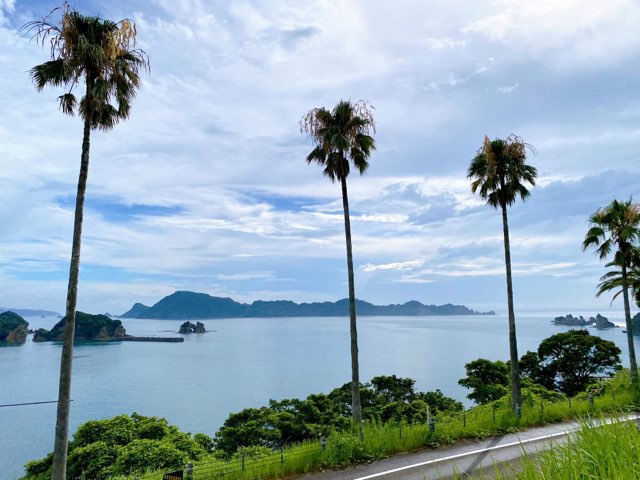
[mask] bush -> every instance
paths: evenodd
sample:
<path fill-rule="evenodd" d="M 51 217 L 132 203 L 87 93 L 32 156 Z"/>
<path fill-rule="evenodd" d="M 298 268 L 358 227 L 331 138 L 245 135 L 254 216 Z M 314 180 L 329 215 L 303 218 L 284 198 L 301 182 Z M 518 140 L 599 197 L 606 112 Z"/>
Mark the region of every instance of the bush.
<path fill-rule="evenodd" d="M 165 441 L 161 442 L 145 439 L 138 439 L 119 449 L 116 462 L 112 473 L 117 474 L 126 474 L 133 471 L 142 472 L 147 470 L 170 469 L 177 469 L 182 467 L 188 459 L 187 455 L 170 443 Z"/>
<path fill-rule="evenodd" d="M 152 469 L 181 468 L 186 461 L 203 459 L 212 449 L 212 439 L 203 434 L 199 434 L 194 437 L 169 424 L 165 419 L 154 417 L 146 417 L 135 413 L 130 416 L 120 415 L 109 419 L 88 421 L 79 427 L 69 445 L 68 468 L 69 477 L 74 478 L 83 475 L 87 478 L 102 480 L 113 475 L 139 473 Z M 42 459 L 30 462 L 25 467 L 26 473 L 25 480 L 49 480 L 51 473 L 52 454 Z"/>

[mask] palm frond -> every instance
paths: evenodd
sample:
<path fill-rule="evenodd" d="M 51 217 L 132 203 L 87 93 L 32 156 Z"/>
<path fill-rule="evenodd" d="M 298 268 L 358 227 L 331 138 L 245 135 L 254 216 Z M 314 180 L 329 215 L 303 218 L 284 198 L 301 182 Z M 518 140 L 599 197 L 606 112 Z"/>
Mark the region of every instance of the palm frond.
<path fill-rule="evenodd" d="M 77 105 L 77 100 L 75 96 L 71 93 L 67 93 L 58 97 L 61 111 L 66 114 L 72 116 L 75 114 L 75 109 Z"/>

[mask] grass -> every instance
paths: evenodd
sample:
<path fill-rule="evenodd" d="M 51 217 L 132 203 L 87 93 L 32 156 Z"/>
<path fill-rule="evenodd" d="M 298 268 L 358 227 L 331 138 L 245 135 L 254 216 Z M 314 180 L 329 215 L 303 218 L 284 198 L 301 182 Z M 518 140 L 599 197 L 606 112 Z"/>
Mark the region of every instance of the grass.
<path fill-rule="evenodd" d="M 583 421 L 580 429 L 573 437 L 569 437 L 566 443 L 532 457 L 523 456 L 519 468 L 495 466 L 493 475 L 479 475 L 478 479 L 513 480 L 559 480 L 602 479 L 623 480 L 640 479 L 640 433 L 635 422 L 614 421 L 604 426 L 599 422 Z"/>
<path fill-rule="evenodd" d="M 467 438 L 482 438 L 496 434 L 510 433 L 533 426 L 560 422 L 566 420 L 633 410 L 635 403 L 627 372 L 621 372 L 616 377 L 591 389 L 592 397 L 585 393 L 573 398 L 556 401 L 546 401 L 533 393 L 525 394 L 521 415 L 517 417 L 508 404 L 508 398 L 486 405 L 482 405 L 458 414 L 435 416 L 435 431 L 426 424 L 418 424 L 366 422 L 364 426 L 362 440 L 357 429 L 334 433 L 327 438 L 325 445 L 312 441 L 278 450 L 256 449 L 248 451 L 245 455 L 237 454 L 229 461 L 210 458 L 194 465 L 194 480 L 259 480 L 274 479 L 321 469 L 340 467 L 386 457 L 401 452 L 408 452 L 427 447 L 435 448 Z M 150 472 L 143 475 L 115 477 L 119 480 L 162 480 L 162 472 Z M 604 434 L 596 429 L 587 427 L 579 434 L 578 439 Z M 549 476 L 531 473 L 522 478 L 566 478 L 551 475 L 555 471 L 549 462 Z M 572 476 L 567 478 L 640 478 L 640 472 L 632 476 Z M 610 427 L 603 427 L 602 432 L 615 432 L 619 429 L 629 429 L 623 424 L 615 424 Z M 616 462 L 614 450 L 603 445 L 601 449 L 611 452 L 609 462 Z M 537 465 L 525 463 L 525 471 L 538 472 Z M 634 451 L 636 462 L 640 457 L 640 452 Z M 571 458 L 572 464 L 576 469 L 579 464 Z M 552 462 L 547 459 L 541 461 Z"/>

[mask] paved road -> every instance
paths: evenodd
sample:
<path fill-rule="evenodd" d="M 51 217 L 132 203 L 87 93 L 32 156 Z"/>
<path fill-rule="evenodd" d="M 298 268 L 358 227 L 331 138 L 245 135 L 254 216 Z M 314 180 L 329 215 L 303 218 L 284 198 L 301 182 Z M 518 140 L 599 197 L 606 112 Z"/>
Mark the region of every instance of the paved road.
<path fill-rule="evenodd" d="M 421 480 L 451 479 L 454 471 L 463 477 L 484 468 L 493 471 L 494 464 L 501 463 L 516 464 L 523 453 L 532 454 L 566 442 L 567 435 L 579 428 L 577 422 L 568 422 L 559 424 L 534 428 L 521 432 L 475 441 L 465 441 L 452 446 L 434 450 L 424 450 L 414 453 L 397 455 L 390 458 L 335 471 L 331 470 L 300 476 L 299 480 Z M 626 417 L 630 420 L 639 420 L 640 414 Z"/>

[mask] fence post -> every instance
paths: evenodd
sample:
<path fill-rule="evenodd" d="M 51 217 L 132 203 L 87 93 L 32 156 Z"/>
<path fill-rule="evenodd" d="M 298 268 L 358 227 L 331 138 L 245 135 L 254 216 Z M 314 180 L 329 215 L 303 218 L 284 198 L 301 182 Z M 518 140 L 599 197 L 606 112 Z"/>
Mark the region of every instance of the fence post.
<path fill-rule="evenodd" d="M 435 419 L 432 417 L 430 417 L 428 421 L 429 429 L 429 430 L 431 433 L 435 432 Z"/>
<path fill-rule="evenodd" d="M 594 397 L 592 393 L 589 393 L 588 396 L 588 401 L 590 406 L 593 406 L 594 404 Z"/>
<path fill-rule="evenodd" d="M 463 427 L 466 428 L 466 410 L 463 410 Z"/>
<path fill-rule="evenodd" d="M 187 463 L 187 480 L 193 480 L 193 464 L 191 463 Z"/>
<path fill-rule="evenodd" d="M 320 442 L 321 450 L 324 452 L 326 450 L 327 440 L 324 436 L 321 436 L 320 438 Z"/>

